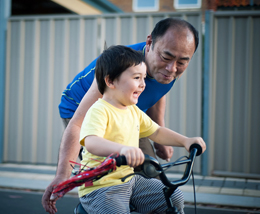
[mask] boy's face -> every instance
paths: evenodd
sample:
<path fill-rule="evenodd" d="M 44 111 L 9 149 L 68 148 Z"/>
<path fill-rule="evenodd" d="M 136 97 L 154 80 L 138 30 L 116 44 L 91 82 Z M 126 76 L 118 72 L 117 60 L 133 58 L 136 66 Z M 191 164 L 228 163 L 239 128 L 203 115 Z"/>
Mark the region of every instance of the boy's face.
<path fill-rule="evenodd" d="M 129 105 L 137 104 L 139 96 L 143 91 L 145 88 L 146 67 L 145 63 L 138 64 L 140 65 L 130 67 L 123 72 L 122 73 L 119 77 L 119 78 L 113 81 L 114 91 L 113 90 L 115 101 L 114 106 L 118 107 L 119 108 L 124 108 Z"/>

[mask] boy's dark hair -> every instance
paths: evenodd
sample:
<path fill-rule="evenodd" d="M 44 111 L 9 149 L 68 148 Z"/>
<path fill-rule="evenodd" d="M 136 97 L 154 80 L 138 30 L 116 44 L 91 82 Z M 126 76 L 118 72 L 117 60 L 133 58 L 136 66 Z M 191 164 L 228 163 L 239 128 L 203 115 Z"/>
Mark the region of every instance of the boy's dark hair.
<path fill-rule="evenodd" d="M 188 22 L 182 19 L 174 18 L 167 18 L 158 22 L 155 26 L 151 34 L 152 40 L 152 49 L 153 47 L 153 46 L 156 42 L 158 38 L 163 36 L 169 28 L 178 29 L 188 28 L 193 34 L 195 42 L 195 49 L 194 54 L 199 44 L 199 42 L 198 31 Z"/>
<path fill-rule="evenodd" d="M 116 45 L 118 46 L 112 46 L 105 50 L 103 52 L 97 60 L 95 69 L 95 73 L 98 86 L 98 88 L 101 94 L 104 94 L 106 88 L 105 77 L 108 76 L 111 81 L 113 81 L 119 77 L 127 68 L 138 65 L 143 62 L 144 62 L 145 59 L 143 54 L 139 51 L 134 50 L 128 47 L 120 45 Z"/>

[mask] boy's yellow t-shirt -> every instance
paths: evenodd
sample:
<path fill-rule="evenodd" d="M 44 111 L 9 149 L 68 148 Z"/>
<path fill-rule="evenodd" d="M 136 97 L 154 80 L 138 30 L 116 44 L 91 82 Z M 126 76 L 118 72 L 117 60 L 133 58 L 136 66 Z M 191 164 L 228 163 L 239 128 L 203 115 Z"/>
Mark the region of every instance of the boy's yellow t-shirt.
<path fill-rule="evenodd" d="M 95 135 L 109 140 L 121 144 L 129 146 L 139 147 L 139 138 L 146 137 L 154 133 L 157 129 L 158 125 L 153 121 L 142 111 L 135 105 L 128 106 L 127 109 L 119 109 L 110 104 L 102 99 L 98 99 L 88 111 L 85 117 L 81 128 L 80 135 L 80 144 L 84 147 L 82 155 L 83 159 L 80 163 L 85 166 L 86 162 L 88 167 L 98 166 L 100 163 L 92 159 L 103 159 L 88 152 L 84 146 L 84 141 L 85 137 L 91 135 Z M 121 178 L 129 174 L 133 173 L 133 168 L 126 166 L 117 167 L 116 171 L 109 174 L 96 181 L 93 182 L 93 186 L 88 186 L 87 188 L 84 183 L 79 189 L 79 198 L 91 192 L 96 189 L 104 187 L 122 184 Z M 125 181 L 126 182 L 130 180 L 130 178 Z"/>

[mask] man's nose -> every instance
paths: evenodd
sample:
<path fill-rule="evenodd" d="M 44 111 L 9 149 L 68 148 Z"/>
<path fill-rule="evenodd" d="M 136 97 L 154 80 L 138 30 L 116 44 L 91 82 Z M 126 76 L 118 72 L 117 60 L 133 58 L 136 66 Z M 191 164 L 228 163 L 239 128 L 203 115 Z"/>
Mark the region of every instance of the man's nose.
<path fill-rule="evenodd" d="M 167 64 L 166 69 L 169 73 L 170 72 L 176 73 L 177 71 L 177 62 L 175 61 L 172 62 Z"/>

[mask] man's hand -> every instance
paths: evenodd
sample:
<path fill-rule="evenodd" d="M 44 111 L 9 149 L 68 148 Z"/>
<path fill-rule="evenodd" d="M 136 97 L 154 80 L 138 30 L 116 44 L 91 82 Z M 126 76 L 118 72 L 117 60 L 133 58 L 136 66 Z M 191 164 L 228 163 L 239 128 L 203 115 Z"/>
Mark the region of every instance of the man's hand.
<path fill-rule="evenodd" d="M 57 211 L 56 205 L 56 201 L 59 199 L 57 198 L 50 200 L 52 193 L 53 190 L 55 185 L 57 185 L 62 182 L 66 180 L 66 178 L 63 178 L 55 177 L 53 181 L 51 183 L 46 189 L 43 195 L 42 200 L 42 204 L 46 212 L 50 213 L 51 214 L 55 214 Z"/>
<path fill-rule="evenodd" d="M 173 154 L 174 150 L 172 146 L 165 146 L 154 142 L 154 147 L 156 150 L 156 155 L 162 159 L 163 159 L 169 162 Z"/>

